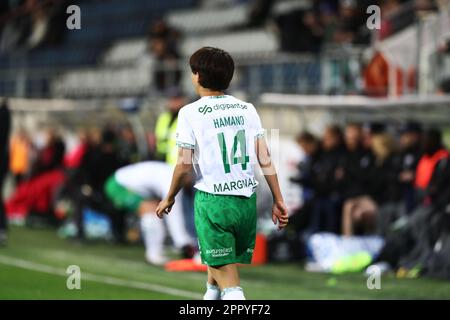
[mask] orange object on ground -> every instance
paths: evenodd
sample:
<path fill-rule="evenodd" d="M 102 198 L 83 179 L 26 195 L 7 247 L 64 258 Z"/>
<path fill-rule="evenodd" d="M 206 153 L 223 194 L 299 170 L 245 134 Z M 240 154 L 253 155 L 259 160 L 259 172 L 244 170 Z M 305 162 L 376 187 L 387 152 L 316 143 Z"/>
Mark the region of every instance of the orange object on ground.
<path fill-rule="evenodd" d="M 257 234 L 256 237 L 256 242 L 252 260 L 252 265 L 259 265 L 267 263 L 267 241 L 266 237 L 262 234 Z"/>
<path fill-rule="evenodd" d="M 177 272 L 187 271 L 206 272 L 207 270 L 207 266 L 202 264 L 198 262 L 193 259 L 184 259 L 180 260 L 177 260 L 171 261 L 165 264 L 165 269 L 166 271 Z"/>

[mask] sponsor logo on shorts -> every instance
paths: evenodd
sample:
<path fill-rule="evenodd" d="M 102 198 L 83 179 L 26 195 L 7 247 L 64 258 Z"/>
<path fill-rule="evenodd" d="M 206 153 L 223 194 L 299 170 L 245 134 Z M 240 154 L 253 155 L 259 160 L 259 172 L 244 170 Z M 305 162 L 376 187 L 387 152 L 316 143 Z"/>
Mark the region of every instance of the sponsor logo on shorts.
<path fill-rule="evenodd" d="M 211 249 L 206 250 L 206 255 L 210 255 L 213 257 L 222 257 L 227 256 L 233 251 L 232 247 L 227 248 Z"/>

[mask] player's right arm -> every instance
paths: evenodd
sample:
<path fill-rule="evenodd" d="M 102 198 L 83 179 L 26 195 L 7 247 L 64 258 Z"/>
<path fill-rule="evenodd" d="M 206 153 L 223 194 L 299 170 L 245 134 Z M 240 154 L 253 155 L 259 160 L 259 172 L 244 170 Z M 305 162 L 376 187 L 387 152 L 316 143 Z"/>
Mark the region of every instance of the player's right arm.
<path fill-rule="evenodd" d="M 166 198 L 161 201 L 156 209 L 156 213 L 159 218 L 162 218 L 164 213 L 169 213 L 172 207 L 175 202 L 175 198 L 178 193 L 185 183 L 186 180 L 192 172 L 193 169 L 192 164 L 193 149 L 180 148 L 178 154 L 178 161 L 175 167 L 173 174 L 170 188 Z"/>
<path fill-rule="evenodd" d="M 162 219 L 164 213 L 169 213 L 175 201 L 175 197 L 176 195 L 182 187 L 187 177 L 191 174 L 193 169 L 192 158 L 196 142 L 193 130 L 188 120 L 184 107 L 179 111 L 177 127 L 177 144 L 179 147 L 178 156 L 178 160 L 174 170 L 170 189 L 166 198 L 161 201 L 156 210 L 157 216 Z"/>
<path fill-rule="evenodd" d="M 257 137 L 255 145 L 258 162 L 263 172 L 265 178 L 268 184 L 271 191 L 273 197 L 272 218 L 274 224 L 278 224 L 278 229 L 280 230 L 287 226 L 288 220 L 288 212 L 283 199 L 280 188 L 275 167 L 274 167 L 267 144 L 264 137 Z"/>

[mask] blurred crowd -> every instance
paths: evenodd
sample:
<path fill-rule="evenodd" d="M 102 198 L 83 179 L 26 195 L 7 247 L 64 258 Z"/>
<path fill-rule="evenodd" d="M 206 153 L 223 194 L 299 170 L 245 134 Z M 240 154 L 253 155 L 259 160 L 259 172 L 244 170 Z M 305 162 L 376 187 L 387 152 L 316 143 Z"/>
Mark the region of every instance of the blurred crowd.
<path fill-rule="evenodd" d="M 325 46 L 332 44 L 359 44 L 366 45 L 370 43 L 371 37 L 371 32 L 366 25 L 369 14 L 366 9 L 373 4 L 379 6 L 381 14 L 381 29 L 379 34 L 380 38 L 384 38 L 415 22 L 416 12 L 435 10 L 438 1 L 430 0 L 324 0 L 298 1 L 257 0 L 215 0 L 211 1 L 204 1 L 205 4 L 210 2 L 209 6 L 230 6 L 244 2 L 249 3 L 249 8 L 246 23 L 237 29 L 263 27 L 269 24 L 275 26 L 280 38 L 281 50 L 285 52 L 312 52 L 316 53 Z"/>
<path fill-rule="evenodd" d="M 404 125 L 395 136 L 386 130 L 382 124 L 375 123 L 365 126 L 355 123 L 347 124 L 344 129 L 334 125 L 328 126 L 320 139 L 307 132 L 302 132 L 296 140 L 307 156 L 299 165 L 300 175 L 291 179 L 303 186 L 303 197 L 305 205 L 302 210 L 302 219 L 309 217 L 308 221 L 302 221 L 304 230 L 309 233 L 327 231 L 350 236 L 356 234 L 385 233 L 386 223 L 383 219 L 393 220 L 403 214 L 410 214 L 418 205 L 431 203 L 436 195 L 436 186 L 444 176 L 443 172 L 448 169 L 446 164 L 449 154 L 442 141 L 442 134 L 437 128 L 423 131 L 419 123 L 409 122 Z M 380 217 L 386 211 L 394 211 L 399 216 L 387 217 Z"/>
<path fill-rule="evenodd" d="M 63 38 L 66 21 L 66 13 L 67 1 L 63 0 L 6 0 L 0 2 L 0 52 L 7 52 L 12 50 L 21 49 L 30 50 L 50 45 L 57 45 L 61 43 Z"/>
<path fill-rule="evenodd" d="M 241 3 L 248 3 L 247 21 L 237 29 L 262 27 L 270 23 L 276 27 L 280 38 L 281 50 L 287 52 L 317 52 L 325 45 L 336 43 L 370 44 L 370 31 L 366 25 L 368 14 L 366 10 L 369 5 L 378 5 L 381 10 L 381 24 L 380 37 L 383 38 L 409 25 L 414 22 L 416 12 L 426 10 L 436 10 L 438 1 L 432 0 L 365 0 L 361 1 L 349 0 L 284 1 L 284 5 L 277 6 L 278 0 L 229 0 L 225 1 L 207 1 L 198 4 L 204 7 L 220 7 L 229 6 Z M 0 2 L 0 50 L 5 51 L 20 48 L 30 49 L 46 45 L 56 45 L 61 42 L 65 28 L 65 9 L 69 3 L 65 0 L 10 0 Z M 173 57 L 177 57 L 176 42 L 180 34 L 170 29 L 160 21 L 156 21 L 150 28 L 149 36 L 153 41 L 152 50 L 158 58 L 167 55 Z M 83 2 L 79 0 L 75 3 Z"/>
<path fill-rule="evenodd" d="M 382 237 L 386 242 L 376 260 L 387 264 L 391 268 L 398 268 L 402 266 L 409 270 L 418 266 L 423 269 L 430 262 L 434 246 L 450 233 L 450 221 L 448 217 L 448 210 L 450 203 L 450 165 L 449 152 L 443 142 L 442 132 L 436 128 L 423 129 L 419 122 L 408 122 L 394 130 L 380 123 L 365 125 L 350 123 L 343 128 L 336 125 L 328 126 L 322 136 L 318 138 L 308 132 L 301 133 L 297 138 L 297 142 L 306 154 L 306 159 L 299 164 L 299 175 L 291 178 L 293 182 L 300 184 L 303 188 L 302 194 L 304 205 L 293 217 L 291 227 L 295 229 L 305 243 L 310 236 L 319 232 L 329 232 L 347 237 L 377 235 Z M 445 267 L 450 257 L 448 250 L 442 253 L 441 261 L 431 267 Z M 450 274 L 441 271 L 447 278 Z"/>
<path fill-rule="evenodd" d="M 371 32 L 366 24 L 369 15 L 366 9 L 372 5 L 379 6 L 381 14 L 381 28 L 379 34 L 380 38 L 384 38 L 396 32 L 413 23 L 417 12 L 425 10 L 436 10 L 436 3 L 432 0 L 364 0 L 360 1 L 350 0 L 331 0 L 293 1 L 275 10 L 277 0 L 254 0 L 250 7 L 247 27 L 255 27 L 262 26 L 270 20 L 278 31 L 280 39 L 280 49 L 285 52 L 309 52 L 318 53 L 322 48 L 331 44 L 356 44 L 369 45 L 371 40 Z"/>
<path fill-rule="evenodd" d="M 176 147 L 174 143 L 177 115 L 180 108 L 188 102 L 182 91 L 175 89 L 168 90 L 167 111 L 162 113 L 157 120 L 155 132 L 147 132 L 144 138 L 149 147 L 139 150 L 136 133 L 136 128 L 128 122 L 120 123 L 108 123 L 101 127 L 80 128 L 75 132 L 75 137 L 66 130 L 61 130 L 54 127 L 43 128 L 33 134 L 22 127 L 15 128 L 14 132 L 10 132 L 11 116 L 6 99 L 2 104 L 1 124 L 2 141 L 1 145 L 5 147 L 2 151 L 0 187 L 9 173 L 12 179 L 12 186 L 0 214 L 0 234 L 6 235 L 6 216 L 12 223 L 24 225 L 36 222 L 59 226 L 68 219 L 77 225 L 74 236 L 81 239 L 85 238 L 83 224 L 83 212 L 88 208 L 108 215 L 112 223 L 112 238 L 118 242 L 126 242 L 126 228 L 125 224 L 126 214 L 117 210 L 105 196 L 104 190 L 105 182 L 118 169 L 131 164 L 148 160 L 156 160 L 174 164 L 176 160 Z"/>
<path fill-rule="evenodd" d="M 11 137 L 9 151 L 9 169 L 14 179 L 15 189 L 6 202 L 6 211 L 9 218 L 12 222 L 24 224 L 37 216 L 45 219 L 47 223 L 58 224 L 66 217 L 67 212 L 58 207 L 59 200 L 68 198 L 72 201 L 75 219 L 81 219 L 83 207 L 91 207 L 102 202 L 103 192 L 103 186 L 106 180 L 114 171 L 123 166 L 140 160 L 133 131 L 129 125 L 107 125 L 103 128 L 80 129 L 77 134 L 76 143 L 70 150 L 66 150 L 65 138 L 54 128 L 46 129 L 42 146 L 36 146 L 36 142 L 24 129 L 20 129 Z M 110 213 L 110 210 L 102 208 L 103 212 Z M 80 238 L 84 229 L 80 228 Z"/>

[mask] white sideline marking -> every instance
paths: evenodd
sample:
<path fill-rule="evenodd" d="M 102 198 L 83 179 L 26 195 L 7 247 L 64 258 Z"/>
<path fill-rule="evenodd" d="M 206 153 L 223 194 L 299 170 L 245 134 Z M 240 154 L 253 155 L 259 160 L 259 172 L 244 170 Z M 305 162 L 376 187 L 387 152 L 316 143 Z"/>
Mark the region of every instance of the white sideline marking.
<path fill-rule="evenodd" d="M 128 280 L 107 276 L 92 274 L 90 273 L 82 272 L 82 280 L 91 281 L 106 284 L 139 289 L 171 295 L 193 299 L 200 299 L 203 297 L 199 294 L 194 292 L 172 288 L 160 285 Z M 21 259 L 0 255 L 0 263 L 6 265 L 39 272 L 66 277 L 68 277 L 64 269 L 58 268 Z"/>

